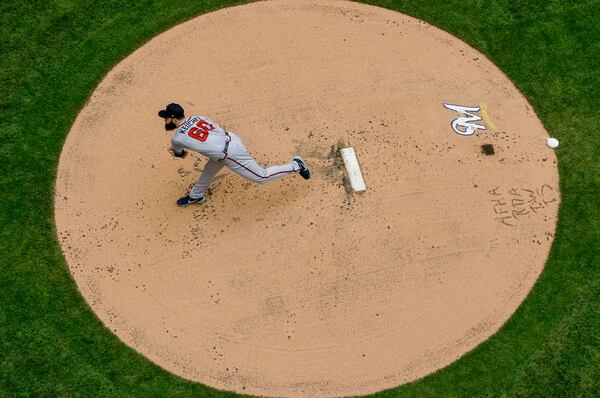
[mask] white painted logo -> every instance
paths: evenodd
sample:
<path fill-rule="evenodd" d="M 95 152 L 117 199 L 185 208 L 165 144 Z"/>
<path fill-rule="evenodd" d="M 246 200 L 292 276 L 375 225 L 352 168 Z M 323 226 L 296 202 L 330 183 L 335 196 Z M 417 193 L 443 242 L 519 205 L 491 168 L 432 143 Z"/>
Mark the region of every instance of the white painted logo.
<path fill-rule="evenodd" d="M 451 126 L 452 128 L 457 134 L 465 136 L 473 135 L 478 130 L 487 130 L 486 125 L 474 123 L 482 120 L 482 117 L 481 117 L 475 113 L 480 111 L 480 107 L 468 107 L 459 105 L 447 104 L 443 103 L 444 107 L 458 113 L 459 117 L 452 121 Z"/>

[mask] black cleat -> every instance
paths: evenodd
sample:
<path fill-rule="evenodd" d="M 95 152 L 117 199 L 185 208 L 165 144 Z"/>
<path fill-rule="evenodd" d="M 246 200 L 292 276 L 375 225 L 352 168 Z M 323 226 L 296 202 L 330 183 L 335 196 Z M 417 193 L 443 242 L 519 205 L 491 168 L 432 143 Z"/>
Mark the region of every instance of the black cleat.
<path fill-rule="evenodd" d="M 177 206 L 184 207 L 185 207 L 192 204 L 201 204 L 205 202 L 206 200 L 205 196 L 203 196 L 199 198 L 192 198 L 188 195 L 185 196 L 176 201 L 177 205 Z"/>
<path fill-rule="evenodd" d="M 298 165 L 300 168 L 299 173 L 304 179 L 308 180 L 310 177 L 310 171 L 306 166 L 302 158 L 296 155 L 293 159 Z"/>

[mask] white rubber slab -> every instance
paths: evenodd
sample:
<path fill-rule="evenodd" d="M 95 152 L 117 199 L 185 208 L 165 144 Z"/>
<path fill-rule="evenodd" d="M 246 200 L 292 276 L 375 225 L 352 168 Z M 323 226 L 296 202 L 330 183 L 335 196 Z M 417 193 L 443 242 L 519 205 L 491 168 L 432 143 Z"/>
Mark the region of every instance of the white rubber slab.
<path fill-rule="evenodd" d="M 366 190 L 366 186 L 362 175 L 355 151 L 353 147 L 349 147 L 347 148 L 343 148 L 340 150 L 347 173 L 352 187 L 355 192 L 362 192 Z"/>

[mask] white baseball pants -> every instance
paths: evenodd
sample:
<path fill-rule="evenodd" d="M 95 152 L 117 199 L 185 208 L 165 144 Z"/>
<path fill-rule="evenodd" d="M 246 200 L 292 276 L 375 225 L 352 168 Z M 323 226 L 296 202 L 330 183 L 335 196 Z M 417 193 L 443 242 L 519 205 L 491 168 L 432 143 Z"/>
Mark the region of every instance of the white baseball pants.
<path fill-rule="evenodd" d="M 252 157 L 238 136 L 231 134 L 231 140 L 226 158 L 222 160 L 209 159 L 199 179 L 190 192 L 189 196 L 195 199 L 203 196 L 216 174 L 225 166 L 237 174 L 249 180 L 262 184 L 269 182 L 282 177 L 296 173 L 300 169 L 297 163 L 293 161 L 284 165 L 273 166 L 266 169 L 262 168 Z"/>

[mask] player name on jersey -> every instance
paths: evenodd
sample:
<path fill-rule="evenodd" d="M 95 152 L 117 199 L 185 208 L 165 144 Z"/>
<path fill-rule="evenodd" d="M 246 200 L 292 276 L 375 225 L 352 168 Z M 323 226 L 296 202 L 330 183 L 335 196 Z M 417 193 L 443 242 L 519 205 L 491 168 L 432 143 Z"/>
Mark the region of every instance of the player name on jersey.
<path fill-rule="evenodd" d="M 201 120 L 202 119 L 198 116 L 193 116 L 185 122 L 178 127 L 178 132 L 181 133 L 185 133 L 188 129 Z"/>

